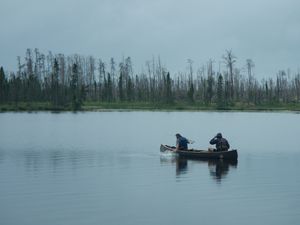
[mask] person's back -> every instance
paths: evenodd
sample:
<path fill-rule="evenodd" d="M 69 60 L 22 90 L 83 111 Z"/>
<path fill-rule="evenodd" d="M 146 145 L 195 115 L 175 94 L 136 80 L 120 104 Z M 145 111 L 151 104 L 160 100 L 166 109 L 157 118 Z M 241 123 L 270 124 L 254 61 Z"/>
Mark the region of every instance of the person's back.
<path fill-rule="evenodd" d="M 218 145 L 216 145 L 217 150 L 220 151 L 228 151 L 228 150 L 230 146 L 228 142 L 225 138 L 221 138 L 219 141 Z"/>
<path fill-rule="evenodd" d="M 231 147 L 230 146 L 228 142 L 225 138 L 223 138 L 221 133 L 218 133 L 214 138 L 210 140 L 210 144 L 214 145 L 215 143 L 216 147 L 216 150 L 219 151 L 229 151 L 227 150 Z"/>
<path fill-rule="evenodd" d="M 177 141 L 176 142 L 176 149 L 179 150 L 187 150 L 188 148 L 188 143 L 189 143 L 188 139 L 185 139 L 187 138 L 181 136 L 180 134 L 176 134 Z"/>

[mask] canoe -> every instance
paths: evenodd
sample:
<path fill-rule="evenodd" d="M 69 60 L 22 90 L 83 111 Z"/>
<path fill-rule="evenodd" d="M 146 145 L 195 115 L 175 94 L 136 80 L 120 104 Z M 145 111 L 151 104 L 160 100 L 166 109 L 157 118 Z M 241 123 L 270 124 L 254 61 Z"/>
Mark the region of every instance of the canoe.
<path fill-rule="evenodd" d="M 160 149 L 161 152 L 165 152 L 167 151 L 176 153 L 179 156 L 189 158 L 194 158 L 213 159 L 223 159 L 236 160 L 238 157 L 237 151 L 238 150 L 234 149 L 227 151 L 219 151 L 219 152 L 204 150 L 191 149 L 185 150 L 177 150 L 176 152 L 176 148 L 174 146 L 170 146 L 161 144 Z"/>

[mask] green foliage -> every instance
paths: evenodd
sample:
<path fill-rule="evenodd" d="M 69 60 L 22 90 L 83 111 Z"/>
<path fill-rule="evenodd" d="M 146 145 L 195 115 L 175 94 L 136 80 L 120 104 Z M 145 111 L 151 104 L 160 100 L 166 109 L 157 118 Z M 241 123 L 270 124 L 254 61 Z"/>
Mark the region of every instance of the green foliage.
<path fill-rule="evenodd" d="M 194 102 L 194 91 L 195 93 L 194 88 L 194 84 L 191 82 L 190 81 L 189 88 L 189 89 L 187 93 L 188 101 L 192 103 Z"/>
<path fill-rule="evenodd" d="M 71 90 L 72 102 L 71 100 L 72 109 L 75 111 L 80 110 L 82 106 L 83 101 L 82 97 L 83 91 L 84 90 L 79 84 L 79 76 L 78 67 L 76 63 L 74 63 L 72 67 L 72 71 L 71 84 Z"/>
<path fill-rule="evenodd" d="M 127 96 L 127 100 L 130 101 L 134 100 L 134 88 L 133 83 L 130 76 L 129 78 L 128 76 L 126 88 Z"/>
<path fill-rule="evenodd" d="M 126 98 L 124 98 L 123 81 L 123 75 L 121 71 L 120 73 L 118 85 L 119 96 L 119 100 L 122 101 Z"/>
<path fill-rule="evenodd" d="M 51 77 L 51 102 L 56 109 L 59 105 L 61 105 L 60 96 L 61 98 L 59 91 L 59 66 L 56 58 L 54 61 L 53 71 Z"/>
<path fill-rule="evenodd" d="M 213 90 L 214 80 L 213 76 L 209 75 L 211 76 L 208 76 L 207 81 L 205 100 L 206 105 L 207 104 L 211 104 L 214 93 Z"/>
<path fill-rule="evenodd" d="M 164 80 L 163 97 L 163 101 L 168 104 L 172 104 L 174 100 L 173 98 L 172 89 L 172 82 L 169 71 L 166 76 L 164 74 L 163 78 Z"/>
<path fill-rule="evenodd" d="M 220 73 L 218 77 L 217 88 L 217 107 L 220 109 L 224 108 L 225 104 L 224 103 L 224 99 L 223 84 L 223 78 L 221 74 Z"/>
<path fill-rule="evenodd" d="M 1 67 L 0 70 L 0 103 L 2 103 L 6 102 L 7 98 L 6 100 L 7 95 L 6 97 L 7 91 L 7 82 L 4 71 L 3 67 Z"/>

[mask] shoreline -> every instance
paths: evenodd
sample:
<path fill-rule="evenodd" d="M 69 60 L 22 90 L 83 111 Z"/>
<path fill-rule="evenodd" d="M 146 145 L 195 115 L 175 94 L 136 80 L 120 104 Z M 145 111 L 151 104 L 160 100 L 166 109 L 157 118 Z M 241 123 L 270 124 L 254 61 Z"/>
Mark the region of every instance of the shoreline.
<path fill-rule="evenodd" d="M 127 102 L 115 103 L 117 102 L 109 103 L 105 102 L 101 103 L 89 102 L 85 102 L 80 110 L 76 110 L 76 112 L 115 112 L 138 111 L 158 111 L 174 112 L 178 111 L 203 112 L 300 112 L 300 104 L 287 104 L 265 105 L 261 105 L 257 106 L 251 105 L 237 104 L 233 106 L 229 106 L 220 108 L 214 105 L 206 106 L 206 105 L 181 103 L 179 104 L 163 104 L 159 103 L 139 102 Z M 39 103 L 24 103 L 24 102 L 17 105 L 13 104 L 0 104 L 0 112 L 59 112 L 74 112 L 70 106 L 64 107 L 54 107 L 49 103 L 45 102 Z"/>

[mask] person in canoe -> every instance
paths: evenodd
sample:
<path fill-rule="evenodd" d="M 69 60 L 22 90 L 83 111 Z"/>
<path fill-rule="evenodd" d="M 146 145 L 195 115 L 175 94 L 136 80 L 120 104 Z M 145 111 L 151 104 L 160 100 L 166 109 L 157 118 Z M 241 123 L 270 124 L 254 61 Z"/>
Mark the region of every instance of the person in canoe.
<path fill-rule="evenodd" d="M 176 150 L 188 150 L 188 143 L 190 143 L 190 141 L 186 138 L 182 136 L 178 133 L 174 136 L 176 136 Z"/>
<path fill-rule="evenodd" d="M 228 142 L 225 138 L 223 138 L 221 133 L 218 133 L 216 136 L 211 139 L 209 143 L 212 145 L 216 145 L 216 151 L 229 151 L 227 150 L 231 147 L 230 146 Z"/>

